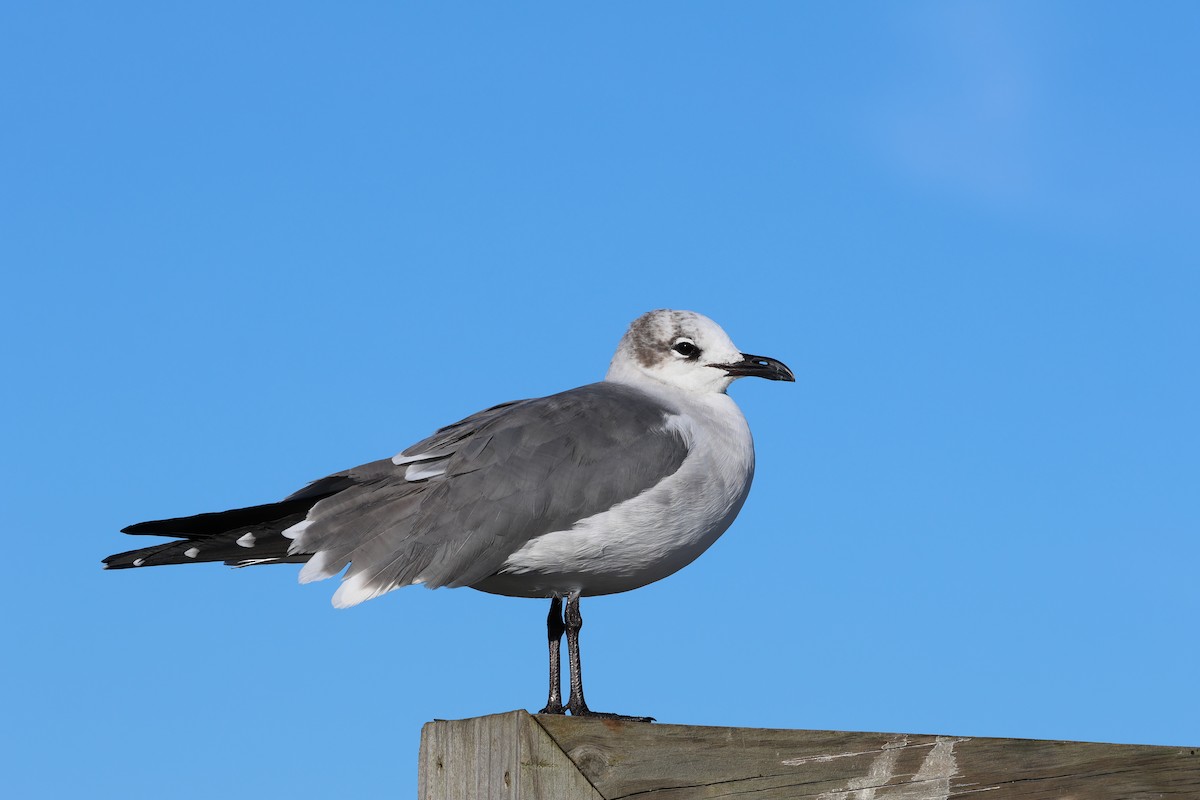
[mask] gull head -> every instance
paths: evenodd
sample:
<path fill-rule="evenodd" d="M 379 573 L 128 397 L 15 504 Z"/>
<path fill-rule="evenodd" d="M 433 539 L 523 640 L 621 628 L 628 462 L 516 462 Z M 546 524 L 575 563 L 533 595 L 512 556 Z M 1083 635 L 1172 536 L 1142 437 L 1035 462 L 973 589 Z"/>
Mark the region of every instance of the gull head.
<path fill-rule="evenodd" d="M 772 380 L 795 381 L 794 374 L 783 363 L 772 358 L 742 353 L 733 343 L 723 329 L 709 318 L 695 312 L 661 309 L 646 313 L 634 321 L 623 337 L 610 365 L 606 380 L 639 385 L 661 384 L 693 393 L 723 393 L 737 377 L 753 376 Z"/>

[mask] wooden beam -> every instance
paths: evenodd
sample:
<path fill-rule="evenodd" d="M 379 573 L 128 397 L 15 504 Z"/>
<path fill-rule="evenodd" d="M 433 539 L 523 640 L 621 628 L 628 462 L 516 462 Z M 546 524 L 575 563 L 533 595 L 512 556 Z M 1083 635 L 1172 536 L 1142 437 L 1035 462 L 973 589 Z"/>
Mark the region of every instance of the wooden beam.
<path fill-rule="evenodd" d="M 741 800 L 942 800 L 965 798 L 984 800 L 1149 800 L 1153 798 L 1200 798 L 1200 748 L 1125 745 L 945 736 L 660 725 L 513 712 L 488 717 L 428 723 L 423 730 L 420 761 L 420 800 L 547 800 L 579 800 L 730 798 Z"/>
<path fill-rule="evenodd" d="M 503 798 L 526 800 L 604 800 L 540 725 L 525 710 L 456 721 L 432 721 L 423 726 L 419 757 L 419 798 L 454 798 L 488 800 Z"/>

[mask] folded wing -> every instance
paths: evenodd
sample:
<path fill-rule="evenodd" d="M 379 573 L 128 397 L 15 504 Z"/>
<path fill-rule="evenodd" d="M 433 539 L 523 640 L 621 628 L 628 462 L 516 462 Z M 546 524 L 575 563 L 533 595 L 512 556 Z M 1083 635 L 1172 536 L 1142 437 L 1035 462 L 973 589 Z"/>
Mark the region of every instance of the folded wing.
<path fill-rule="evenodd" d="M 578 522 L 634 497 L 677 470 L 687 455 L 688 444 L 669 420 L 674 411 L 640 389 L 614 383 L 596 383 L 549 397 L 514 402 L 488 409 L 442 429 L 395 457 L 321 479 L 278 504 L 254 508 L 271 519 L 247 522 L 246 510 L 131 526 L 129 533 L 162 533 L 189 537 L 161 548 L 197 547 L 199 557 L 220 543 L 222 559 L 235 564 L 306 561 L 301 581 L 319 580 L 347 570 L 333 603 L 340 607 L 353 605 L 404 585 L 470 586 L 496 573 L 507 557 L 538 535 L 568 529 Z M 151 548 L 110 557 L 107 566 L 133 566 L 137 554 Z M 154 562 L 158 555 L 142 556 L 144 563 L 183 563 L 174 549 L 170 560 Z M 255 534 L 253 547 L 237 543 L 244 531 Z M 241 525 L 220 532 L 222 514 Z M 230 547 L 243 550 L 242 558 L 226 558 Z"/>

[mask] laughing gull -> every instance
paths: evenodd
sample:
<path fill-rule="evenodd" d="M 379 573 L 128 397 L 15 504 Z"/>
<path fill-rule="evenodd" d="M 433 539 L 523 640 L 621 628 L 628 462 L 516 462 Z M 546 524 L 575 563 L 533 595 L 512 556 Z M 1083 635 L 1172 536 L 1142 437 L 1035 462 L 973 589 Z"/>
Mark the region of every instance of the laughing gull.
<path fill-rule="evenodd" d="M 131 525 L 123 533 L 173 536 L 178 540 L 109 556 L 103 563 L 111 569 L 211 561 L 237 566 L 304 562 L 298 578 L 302 584 L 345 573 L 332 601 L 336 608 L 350 607 L 403 586 L 464 587 L 515 597 L 549 598 L 550 690 L 544 713 L 620 717 L 589 710 L 584 698 L 579 657 L 580 598 L 632 590 L 671 575 L 697 558 L 730 526 L 747 497 L 754 470 L 753 442 L 747 422 L 725 390 L 740 376 L 795 381 L 792 371 L 776 359 L 741 353 L 717 323 L 692 311 L 656 310 L 637 318 L 622 338 L 604 380 L 547 397 L 504 403 L 448 426 L 396 455 L 322 478 L 277 503 Z M 566 632 L 571 692 L 564 707 L 560 685 L 560 641 Z"/>

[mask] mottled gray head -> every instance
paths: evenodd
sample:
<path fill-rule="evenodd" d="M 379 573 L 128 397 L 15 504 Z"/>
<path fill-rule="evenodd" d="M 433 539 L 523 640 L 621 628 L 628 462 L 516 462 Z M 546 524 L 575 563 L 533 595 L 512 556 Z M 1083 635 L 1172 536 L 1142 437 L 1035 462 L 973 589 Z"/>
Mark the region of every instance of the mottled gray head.
<path fill-rule="evenodd" d="M 775 380 L 795 381 L 792 372 L 778 360 L 741 353 L 721 327 L 707 317 L 694 312 L 661 309 L 646 313 L 634 321 L 622 339 L 608 371 L 607 380 L 635 384 L 653 381 L 697 393 L 724 392 L 735 378 L 745 376 L 755 376 Z"/>

